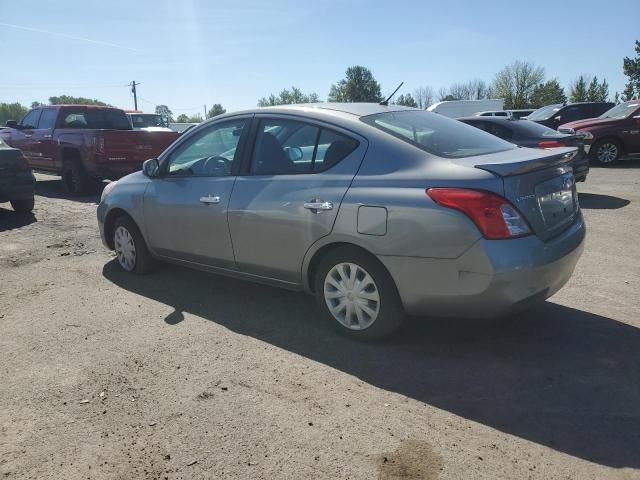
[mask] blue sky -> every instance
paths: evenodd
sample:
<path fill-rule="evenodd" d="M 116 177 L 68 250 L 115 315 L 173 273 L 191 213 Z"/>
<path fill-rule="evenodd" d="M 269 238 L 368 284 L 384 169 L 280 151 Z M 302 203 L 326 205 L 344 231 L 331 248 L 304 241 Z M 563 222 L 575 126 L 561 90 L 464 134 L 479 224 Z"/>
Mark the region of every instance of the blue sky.
<path fill-rule="evenodd" d="M 46 102 L 48 96 L 64 94 L 97 98 L 123 108 L 133 108 L 133 99 L 126 84 L 135 79 L 139 85 L 139 108 L 152 112 L 156 104 L 167 104 L 175 114 L 202 112 L 202 104 L 222 103 L 229 111 L 253 107 L 259 98 L 293 85 L 326 98 L 331 84 L 341 79 L 347 66 L 358 64 L 370 68 L 386 93 L 392 91 L 400 81 L 406 82 L 401 94 L 427 84 L 435 88 L 475 78 L 491 81 L 497 71 L 518 58 L 544 66 L 548 78 L 557 77 L 565 87 L 581 73 L 607 78 L 611 93 L 623 90 L 622 57 L 634 55 L 634 41 L 640 38 L 640 0 L 596 1 L 529 0 L 525 1 L 417 1 L 339 0 L 200 1 L 196 0 L 22 1 L 2 0 L 0 8 L 0 43 L 3 47 L 0 81 L 0 102 L 19 101 L 27 106 L 34 100 Z"/>

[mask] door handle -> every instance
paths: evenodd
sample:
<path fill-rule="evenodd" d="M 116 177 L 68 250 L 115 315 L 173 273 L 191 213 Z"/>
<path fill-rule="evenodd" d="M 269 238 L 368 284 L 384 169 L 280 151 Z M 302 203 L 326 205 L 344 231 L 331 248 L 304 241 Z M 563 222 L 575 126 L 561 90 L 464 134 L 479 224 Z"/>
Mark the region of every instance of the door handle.
<path fill-rule="evenodd" d="M 219 204 L 221 200 L 220 196 L 214 195 L 210 195 L 206 196 L 200 197 L 199 201 L 202 203 L 207 204 Z"/>
<path fill-rule="evenodd" d="M 325 201 L 313 201 L 311 202 L 305 202 L 303 206 L 307 209 L 314 211 L 317 213 L 324 211 L 333 210 L 333 203 Z"/>
<path fill-rule="evenodd" d="M 43 138 L 46 139 L 51 139 L 52 137 L 52 135 L 50 134 L 48 135 L 44 135 Z"/>

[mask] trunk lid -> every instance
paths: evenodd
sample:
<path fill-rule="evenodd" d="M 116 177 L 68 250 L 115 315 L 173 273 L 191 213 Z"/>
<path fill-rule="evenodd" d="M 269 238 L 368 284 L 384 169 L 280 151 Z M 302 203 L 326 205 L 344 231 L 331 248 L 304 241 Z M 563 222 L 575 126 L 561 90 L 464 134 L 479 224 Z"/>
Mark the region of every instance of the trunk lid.
<path fill-rule="evenodd" d="M 578 198 L 571 165 L 569 163 L 577 152 L 575 148 L 533 149 L 520 148 L 485 156 L 471 157 L 455 160 L 456 163 L 488 171 L 502 178 L 504 187 L 504 195 L 523 215 L 536 235 L 545 241 L 557 235 L 573 223 L 579 213 Z"/>

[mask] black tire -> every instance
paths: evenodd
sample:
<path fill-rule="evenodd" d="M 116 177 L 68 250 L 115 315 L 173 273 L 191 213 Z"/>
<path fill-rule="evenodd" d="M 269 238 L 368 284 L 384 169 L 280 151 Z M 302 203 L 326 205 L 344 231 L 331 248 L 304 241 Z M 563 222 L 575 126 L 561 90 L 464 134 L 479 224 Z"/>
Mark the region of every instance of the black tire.
<path fill-rule="evenodd" d="M 68 193 L 73 196 L 83 196 L 92 194 L 97 192 L 98 188 L 98 184 L 97 180 L 90 177 L 85 171 L 81 164 L 78 160 L 65 160 L 63 163 L 62 177 L 65 188 Z"/>
<path fill-rule="evenodd" d="M 128 272 L 140 274 L 147 273 L 151 268 L 153 264 L 153 259 L 149 252 L 143 237 L 134 221 L 129 216 L 122 216 L 116 219 L 112 232 L 114 247 L 116 251 L 116 260 L 122 269 Z M 126 263 L 118 253 L 116 237 L 121 228 L 127 231 L 132 239 L 135 253 L 135 257 L 132 265 L 125 265 Z"/>
<path fill-rule="evenodd" d="M 27 199 L 11 200 L 10 203 L 14 211 L 18 213 L 29 213 L 33 211 L 34 207 L 34 197 Z"/>
<path fill-rule="evenodd" d="M 318 305 L 324 317 L 341 333 L 359 341 L 375 341 L 389 336 L 401 326 L 404 320 L 405 314 L 395 283 L 383 265 L 373 256 L 355 247 L 346 246 L 330 251 L 321 261 L 315 274 L 315 294 Z M 349 328 L 342 323 L 345 320 L 339 320 L 331 312 L 327 303 L 333 300 L 325 300 L 325 280 L 330 271 L 342 263 L 350 263 L 362 268 L 372 277 L 379 297 L 378 314 L 370 325 L 362 329 Z"/>
<path fill-rule="evenodd" d="M 622 146 L 617 140 L 610 138 L 607 138 L 600 140 L 593 144 L 590 150 L 590 159 L 596 164 L 602 166 L 608 166 L 613 164 L 619 160 L 622 150 Z"/>

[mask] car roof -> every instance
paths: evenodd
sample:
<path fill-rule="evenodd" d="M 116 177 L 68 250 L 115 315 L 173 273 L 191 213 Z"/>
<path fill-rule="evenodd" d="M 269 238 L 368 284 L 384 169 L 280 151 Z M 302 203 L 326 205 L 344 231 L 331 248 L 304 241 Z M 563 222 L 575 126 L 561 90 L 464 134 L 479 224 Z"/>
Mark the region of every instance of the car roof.
<path fill-rule="evenodd" d="M 498 123 L 506 123 L 513 124 L 514 122 L 525 121 L 523 120 L 517 119 L 506 116 L 485 116 L 471 115 L 473 116 L 468 116 L 457 118 L 457 120 L 464 121 L 468 120 L 481 121 L 490 121 Z"/>
<path fill-rule="evenodd" d="M 335 112 L 344 113 L 358 117 L 362 117 L 381 113 L 410 110 L 419 111 L 419 109 L 398 105 L 381 105 L 378 103 L 359 103 L 355 102 L 351 103 L 325 102 L 319 103 L 296 104 L 265 107 L 260 107 L 240 112 L 233 112 L 233 114 L 248 113 L 295 113 L 293 112 L 306 113 L 314 112 L 323 113 L 328 113 Z"/>

